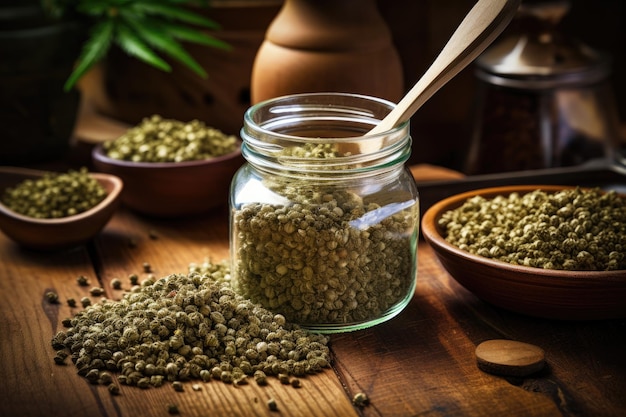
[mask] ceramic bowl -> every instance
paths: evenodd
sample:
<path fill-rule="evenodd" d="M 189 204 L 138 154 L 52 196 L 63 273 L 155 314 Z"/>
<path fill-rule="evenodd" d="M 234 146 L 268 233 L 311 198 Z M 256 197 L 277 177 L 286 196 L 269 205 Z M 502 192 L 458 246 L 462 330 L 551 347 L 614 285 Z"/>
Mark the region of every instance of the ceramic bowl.
<path fill-rule="evenodd" d="M 475 255 L 446 242 L 442 228 L 438 227 L 437 222 L 444 213 L 461 205 L 469 198 L 478 195 L 488 198 L 517 192 L 523 194 L 538 189 L 550 192 L 572 187 L 536 185 L 487 188 L 458 194 L 442 200 L 430 207 L 425 213 L 422 219 L 422 232 L 425 239 L 431 246 L 442 265 L 454 279 L 481 299 L 501 308 L 535 317 L 564 320 L 594 320 L 626 317 L 626 271 L 574 271 L 552 270 L 515 265 Z"/>
<path fill-rule="evenodd" d="M 115 159 L 107 157 L 101 144 L 93 149 L 92 155 L 94 166 L 97 171 L 108 173 L 120 177 L 124 183 L 124 190 L 121 197 L 123 204 L 139 213 L 156 217 L 177 217 L 202 213 L 219 206 L 227 205 L 231 179 L 243 162 L 240 148 L 233 152 L 222 156 L 204 160 L 166 163 L 134 162 Z"/>
<path fill-rule="evenodd" d="M 88 241 L 96 235 L 106 224 L 111 218 L 119 204 L 123 183 L 119 178 L 111 175 L 99 173 L 90 173 L 107 191 L 107 197 L 96 206 L 84 212 L 71 216 L 53 219 L 39 219 L 19 214 L 0 203 L 0 229 L 11 239 L 22 246 L 34 249 L 49 250 L 71 247 Z M 13 167 L 0 167 L 0 196 L 7 187 L 12 187 L 27 179 L 34 179 L 42 177 L 46 172 L 37 170 Z"/>

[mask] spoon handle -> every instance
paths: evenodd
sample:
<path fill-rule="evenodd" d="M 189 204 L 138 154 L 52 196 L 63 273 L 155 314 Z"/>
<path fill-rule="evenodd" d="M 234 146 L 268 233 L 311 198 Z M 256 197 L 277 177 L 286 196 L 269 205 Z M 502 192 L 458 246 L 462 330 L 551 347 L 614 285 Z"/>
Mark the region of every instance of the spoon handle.
<path fill-rule="evenodd" d="M 484 51 L 506 27 L 512 19 L 520 4 L 520 0 L 479 0 L 466 16 L 431 66 L 391 112 L 367 134 L 378 134 L 389 130 L 401 123 L 408 120 L 430 97 Z"/>

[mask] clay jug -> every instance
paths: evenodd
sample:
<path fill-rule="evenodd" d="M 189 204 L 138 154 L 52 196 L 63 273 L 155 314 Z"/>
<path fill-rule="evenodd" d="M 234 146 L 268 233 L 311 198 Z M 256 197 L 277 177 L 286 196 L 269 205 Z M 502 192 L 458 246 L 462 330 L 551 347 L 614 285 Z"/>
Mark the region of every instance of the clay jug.
<path fill-rule="evenodd" d="M 253 67 L 251 83 L 251 99 L 252 103 L 288 94 L 318 92 L 341 92 L 365 94 L 397 102 L 403 94 L 403 76 L 401 62 L 386 23 L 380 14 L 375 0 L 286 0 L 276 17 L 268 28 L 265 39 L 257 53 Z"/>

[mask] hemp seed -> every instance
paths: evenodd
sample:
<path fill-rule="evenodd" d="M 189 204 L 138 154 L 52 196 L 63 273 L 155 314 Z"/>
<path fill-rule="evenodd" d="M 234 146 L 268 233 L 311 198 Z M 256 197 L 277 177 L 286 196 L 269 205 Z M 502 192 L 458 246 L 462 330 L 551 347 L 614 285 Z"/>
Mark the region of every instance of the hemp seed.
<path fill-rule="evenodd" d="M 29 217 L 44 219 L 60 218 L 75 215 L 86 211 L 96 206 L 107 196 L 106 190 L 96 179 L 89 175 L 88 169 L 84 167 L 79 170 L 72 170 L 62 173 L 46 173 L 41 178 L 24 180 L 14 187 L 7 188 L 0 199 L 8 208 L 16 212 Z"/>
<path fill-rule="evenodd" d="M 274 398 L 270 398 L 267 402 L 268 409 L 271 411 L 278 411 L 278 406 L 276 401 Z"/>
<path fill-rule="evenodd" d="M 58 304 L 59 302 L 59 298 L 57 293 L 53 291 L 49 291 L 45 293 L 45 297 L 47 301 L 51 304 Z"/>
<path fill-rule="evenodd" d="M 130 274 L 129 276 L 129 280 L 131 285 L 134 286 L 139 284 L 139 278 L 137 274 Z"/>
<path fill-rule="evenodd" d="M 104 294 L 104 289 L 100 287 L 92 287 L 89 292 L 90 292 L 91 295 L 95 297 L 102 296 L 100 295 Z"/>
<path fill-rule="evenodd" d="M 526 194 L 512 193 L 507 196 L 500 195 L 489 199 L 479 196 L 468 199 L 461 207 L 444 213 L 439 220 L 439 226 L 445 230 L 447 241 L 463 250 L 482 256 L 513 264 L 547 269 L 593 271 L 626 269 L 626 200 L 613 191 L 603 192 L 599 189 L 572 188 L 551 193 L 535 190 Z"/>
<path fill-rule="evenodd" d="M 165 380 L 182 389 L 182 381 L 219 379 L 228 384 L 243 384 L 248 376 L 253 376 L 258 385 L 266 384 L 266 376 L 291 375 L 320 372 L 331 363 L 327 337 L 309 332 L 236 293 L 231 286 L 229 263 L 214 264 L 206 261 L 201 264 L 190 264 L 188 274 L 171 274 L 139 287 L 136 292 L 126 292 L 120 301 L 104 300 L 86 307 L 72 318 L 70 327 L 54 335 L 52 345 L 56 351 L 70 352 L 80 375 L 90 377 L 97 383 L 101 370 L 118 373 L 117 380 L 122 384 L 144 388 L 160 386 Z"/>
<path fill-rule="evenodd" d="M 361 392 L 357 392 L 354 396 L 352 401 L 355 406 L 359 407 L 363 407 L 369 405 L 370 400 L 366 393 Z"/>
<path fill-rule="evenodd" d="M 165 119 L 158 115 L 153 115 L 143 119 L 138 125 L 131 128 L 119 138 L 104 143 L 105 151 L 110 158 L 140 162 L 179 162 L 214 158 L 235 151 L 239 145 L 235 136 L 225 134 L 219 130 L 208 126 L 203 122 L 198 120 L 193 120 L 187 123 L 172 119 Z"/>
<path fill-rule="evenodd" d="M 114 383 L 110 383 L 107 387 L 108 390 L 111 395 L 118 395 L 120 394 L 120 390 L 119 386 Z"/>
<path fill-rule="evenodd" d="M 260 203 L 246 203 L 233 212 L 234 260 L 235 271 L 232 284 L 239 293 L 270 310 L 279 312 L 288 320 L 302 325 L 356 323 L 377 318 L 405 298 L 415 279 L 412 269 L 413 252 L 411 245 L 414 212 L 411 208 L 399 211 L 382 220 L 367 221 L 368 216 L 374 216 L 381 209 L 380 205 L 363 201 L 358 195 L 344 190 L 308 184 L 303 180 L 295 181 L 267 181 L 267 187 L 290 202 L 284 205 Z"/>

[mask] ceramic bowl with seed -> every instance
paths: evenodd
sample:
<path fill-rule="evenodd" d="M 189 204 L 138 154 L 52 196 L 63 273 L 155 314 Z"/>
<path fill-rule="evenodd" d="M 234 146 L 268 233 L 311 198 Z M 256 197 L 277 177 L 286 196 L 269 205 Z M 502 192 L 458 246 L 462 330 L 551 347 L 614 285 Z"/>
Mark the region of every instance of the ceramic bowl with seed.
<path fill-rule="evenodd" d="M 513 192 L 523 194 L 539 189 L 549 193 L 566 188 L 559 186 L 529 185 L 525 186 L 495 187 L 466 192 L 442 200 L 430 207 L 422 217 L 422 232 L 425 239 L 431 246 L 441 264 L 455 280 L 483 300 L 501 308 L 535 317 L 564 320 L 594 320 L 626 317 L 626 270 L 604 271 L 571 271 L 539 268 L 516 265 L 472 254 L 449 243 L 445 239 L 444 230 L 438 225 L 438 221 L 444 213 L 460 206 L 469 198 L 479 195 L 488 199 L 500 195 L 508 195 Z"/>
<path fill-rule="evenodd" d="M 243 162 L 240 147 L 230 153 L 209 159 L 179 162 L 136 162 L 114 159 L 107 156 L 102 145 L 98 145 L 91 151 L 95 170 L 120 177 L 124 183 L 124 190 L 121 197 L 123 205 L 139 213 L 156 217 L 176 217 L 199 214 L 227 204 L 231 179 Z"/>
<path fill-rule="evenodd" d="M 100 232 L 111 218 L 119 205 L 121 192 L 123 188 L 123 181 L 114 175 L 98 173 L 89 173 L 106 189 L 107 195 L 100 203 L 88 210 L 75 215 L 60 218 L 42 219 L 22 215 L 10 209 L 0 202 L 0 228 L 5 235 L 20 245 L 29 248 L 41 250 L 55 250 L 75 246 L 87 242 Z M 18 167 L 0 167 L 0 196 L 6 188 L 15 186 L 27 179 L 39 179 L 48 172 Z"/>

